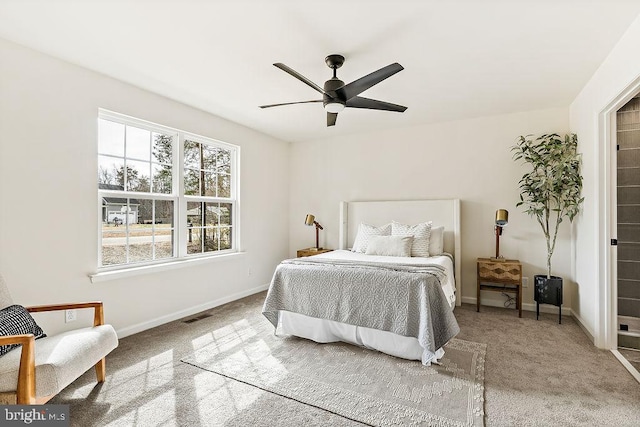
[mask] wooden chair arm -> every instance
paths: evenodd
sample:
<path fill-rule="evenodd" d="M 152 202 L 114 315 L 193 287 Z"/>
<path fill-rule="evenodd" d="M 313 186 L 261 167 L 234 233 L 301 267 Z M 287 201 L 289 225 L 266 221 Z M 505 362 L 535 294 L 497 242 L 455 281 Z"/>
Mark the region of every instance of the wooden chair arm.
<path fill-rule="evenodd" d="M 35 404 L 36 397 L 35 392 L 35 339 L 33 334 L 25 334 L 23 335 L 18 335 L 4 336 L 0 337 L 0 345 L 19 344 L 22 346 L 18 375 L 17 392 L 17 404 L 24 405 L 30 405 Z"/>
<path fill-rule="evenodd" d="M 60 304 L 44 305 L 25 307 L 29 312 L 39 312 L 54 311 L 74 309 L 94 308 L 94 326 L 104 325 L 104 318 L 103 303 L 100 301 L 92 301 L 94 302 L 70 303 Z"/>

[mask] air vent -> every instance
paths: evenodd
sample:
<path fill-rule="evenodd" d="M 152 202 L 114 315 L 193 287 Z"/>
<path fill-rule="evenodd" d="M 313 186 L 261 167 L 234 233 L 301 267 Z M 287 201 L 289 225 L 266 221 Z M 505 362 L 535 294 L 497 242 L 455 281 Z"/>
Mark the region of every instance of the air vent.
<path fill-rule="evenodd" d="M 212 317 L 212 315 L 208 313 L 206 313 L 183 321 L 183 323 L 190 324 L 209 317 Z"/>

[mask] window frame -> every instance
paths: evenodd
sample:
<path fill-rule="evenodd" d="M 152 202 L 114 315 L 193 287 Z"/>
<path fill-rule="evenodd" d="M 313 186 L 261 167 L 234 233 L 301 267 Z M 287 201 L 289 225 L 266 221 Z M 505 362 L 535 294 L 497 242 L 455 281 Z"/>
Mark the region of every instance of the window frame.
<path fill-rule="evenodd" d="M 202 259 L 215 258 L 241 252 L 239 218 L 240 202 L 239 198 L 240 156 L 240 147 L 223 141 L 155 123 L 103 109 L 98 109 L 97 129 L 99 129 L 99 120 L 105 120 L 154 132 L 173 136 L 175 141 L 172 145 L 172 178 L 171 193 L 138 192 L 123 190 L 107 190 L 98 188 L 98 215 L 97 274 L 129 270 Z M 173 256 L 160 259 L 109 265 L 102 265 L 102 235 L 103 231 L 102 202 L 103 197 L 111 197 L 131 199 L 173 200 Z M 184 178 L 185 170 L 184 148 L 186 140 L 192 141 L 230 151 L 230 198 L 186 195 Z M 231 205 L 232 211 L 230 217 L 231 248 L 205 252 L 189 254 L 187 246 L 188 235 L 187 214 L 187 204 L 190 202 L 223 203 Z M 100 156 L 106 156 L 99 151 L 99 130 L 96 135 L 97 146 L 96 157 L 99 165 Z M 127 251 L 130 234 L 126 231 Z M 126 146 L 122 159 L 127 159 Z M 115 158 L 121 158 L 115 155 L 106 155 Z M 155 164 L 151 155 L 150 164 Z"/>

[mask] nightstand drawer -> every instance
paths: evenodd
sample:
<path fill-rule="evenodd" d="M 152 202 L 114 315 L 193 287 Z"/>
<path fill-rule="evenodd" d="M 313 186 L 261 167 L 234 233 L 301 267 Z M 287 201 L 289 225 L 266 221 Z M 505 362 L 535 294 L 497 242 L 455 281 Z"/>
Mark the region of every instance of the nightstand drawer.
<path fill-rule="evenodd" d="M 490 281 L 490 280 L 507 281 L 520 281 L 522 273 L 520 262 L 508 260 L 502 261 L 482 261 L 478 260 L 478 275 L 480 279 Z"/>

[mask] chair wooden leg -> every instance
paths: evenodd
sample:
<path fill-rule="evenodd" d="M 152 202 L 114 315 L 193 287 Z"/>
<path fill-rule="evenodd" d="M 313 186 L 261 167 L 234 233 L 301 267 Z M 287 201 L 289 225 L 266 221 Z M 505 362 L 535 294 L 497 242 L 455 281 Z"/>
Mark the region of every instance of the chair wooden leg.
<path fill-rule="evenodd" d="M 105 381 L 106 377 L 106 368 L 105 357 L 98 362 L 95 366 L 97 381 L 99 383 L 101 383 Z"/>

